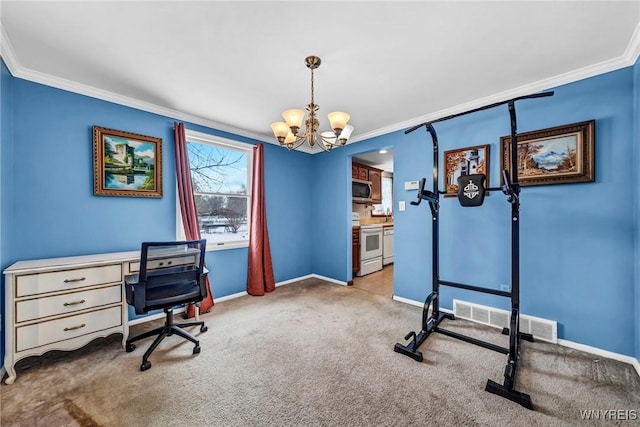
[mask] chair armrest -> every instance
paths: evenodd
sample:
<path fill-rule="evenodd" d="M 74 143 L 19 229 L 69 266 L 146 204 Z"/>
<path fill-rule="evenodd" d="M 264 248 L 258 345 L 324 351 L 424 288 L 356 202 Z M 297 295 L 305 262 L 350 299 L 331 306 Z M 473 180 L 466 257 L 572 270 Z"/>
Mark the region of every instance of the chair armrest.
<path fill-rule="evenodd" d="M 146 294 L 146 288 L 145 284 L 139 282 L 139 275 L 135 274 L 125 276 L 124 280 L 126 295 L 126 299 L 128 304 L 134 306 L 136 314 L 145 314 Z"/>
<path fill-rule="evenodd" d="M 127 275 L 124 277 L 125 285 L 133 285 L 137 284 L 139 279 L 139 275 L 138 274 L 134 274 L 132 275 Z"/>

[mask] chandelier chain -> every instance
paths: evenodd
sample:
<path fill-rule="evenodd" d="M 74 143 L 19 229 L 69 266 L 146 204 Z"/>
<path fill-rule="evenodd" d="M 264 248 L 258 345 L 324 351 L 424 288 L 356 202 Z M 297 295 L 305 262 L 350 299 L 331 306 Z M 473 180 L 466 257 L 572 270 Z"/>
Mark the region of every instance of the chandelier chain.
<path fill-rule="evenodd" d="M 312 67 L 311 72 L 311 104 L 313 105 L 315 104 L 314 97 L 314 70 Z"/>

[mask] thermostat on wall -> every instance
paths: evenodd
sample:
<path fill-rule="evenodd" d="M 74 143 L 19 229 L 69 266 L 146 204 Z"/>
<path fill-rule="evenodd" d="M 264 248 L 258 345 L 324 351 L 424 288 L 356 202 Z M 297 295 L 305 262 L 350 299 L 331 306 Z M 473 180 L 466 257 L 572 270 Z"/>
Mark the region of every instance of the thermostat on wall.
<path fill-rule="evenodd" d="M 419 181 L 417 180 L 413 180 L 415 181 L 408 181 L 404 182 L 404 189 L 407 190 L 418 190 L 419 188 Z"/>

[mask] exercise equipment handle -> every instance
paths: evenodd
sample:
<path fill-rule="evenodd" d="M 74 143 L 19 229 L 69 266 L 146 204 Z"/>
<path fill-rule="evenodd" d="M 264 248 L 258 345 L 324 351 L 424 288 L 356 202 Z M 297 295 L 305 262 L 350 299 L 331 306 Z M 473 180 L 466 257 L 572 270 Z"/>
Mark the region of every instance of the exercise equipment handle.
<path fill-rule="evenodd" d="M 410 204 L 415 206 L 420 205 L 420 204 L 422 200 L 422 196 L 424 192 L 424 188 L 426 183 L 426 178 L 422 178 L 420 181 L 420 185 L 419 190 L 417 196 L 417 201 L 411 201 Z"/>

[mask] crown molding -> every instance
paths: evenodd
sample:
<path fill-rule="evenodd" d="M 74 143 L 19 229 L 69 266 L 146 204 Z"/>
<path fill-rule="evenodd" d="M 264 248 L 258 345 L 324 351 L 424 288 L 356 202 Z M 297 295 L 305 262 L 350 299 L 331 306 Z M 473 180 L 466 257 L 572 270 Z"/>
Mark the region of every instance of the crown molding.
<path fill-rule="evenodd" d="M 640 22 L 636 28 L 623 54 L 618 57 L 546 79 L 482 98 L 402 122 L 393 124 L 376 130 L 355 136 L 351 139 L 350 144 L 404 129 L 451 115 L 457 114 L 477 108 L 549 89 L 634 65 L 640 55 Z"/>
<path fill-rule="evenodd" d="M 266 143 L 274 143 L 263 135 L 255 133 L 208 119 L 157 105 L 104 90 L 80 83 L 43 73 L 24 67 L 19 61 L 4 28 L 0 22 L 0 53 L 12 75 L 15 77 L 52 87 L 141 110 L 204 126 Z"/>
<path fill-rule="evenodd" d="M 639 22 L 625 50 L 623 56 L 631 65 L 635 64 L 635 63 L 640 55 L 640 22 Z"/>
<path fill-rule="evenodd" d="M 623 68 L 633 65 L 640 55 L 640 24 L 639 22 L 622 56 L 615 58 L 506 91 L 441 110 L 354 136 L 347 144 L 351 144 L 394 132 L 450 115 L 457 114 L 487 105 L 538 92 Z M 2 24 L 0 22 L 0 54 L 12 75 L 19 78 L 122 105 L 219 130 L 274 145 L 279 145 L 276 141 L 263 135 L 220 123 L 212 120 L 149 103 L 65 79 L 53 76 L 23 67 L 20 63 Z M 315 154 L 325 152 L 321 150 L 317 151 L 304 146 L 295 150 L 309 154 Z"/>

